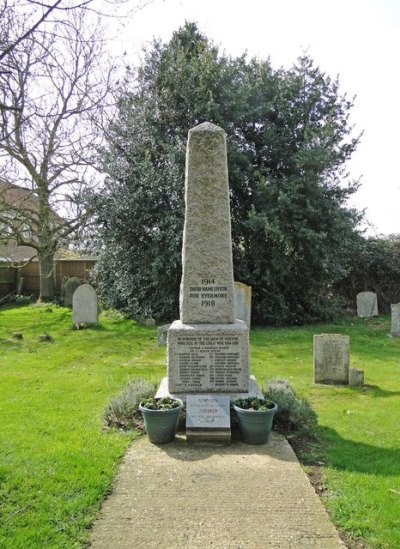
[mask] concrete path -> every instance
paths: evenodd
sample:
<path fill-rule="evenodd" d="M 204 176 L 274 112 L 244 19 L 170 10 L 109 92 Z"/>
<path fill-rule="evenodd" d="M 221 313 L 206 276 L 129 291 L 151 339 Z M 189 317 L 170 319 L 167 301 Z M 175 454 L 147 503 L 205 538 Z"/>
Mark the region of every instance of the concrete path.
<path fill-rule="evenodd" d="M 315 493 L 285 437 L 273 433 L 267 445 L 252 446 L 237 442 L 225 447 L 188 445 L 184 437 L 178 437 L 174 443 L 162 446 L 151 445 L 145 436 L 133 443 L 121 466 L 113 493 L 105 502 L 92 531 L 91 547 L 95 549 L 140 549 L 144 548 L 183 549 L 201 548 L 206 549 L 298 549 L 343 549 L 344 547 L 319 498 Z"/>

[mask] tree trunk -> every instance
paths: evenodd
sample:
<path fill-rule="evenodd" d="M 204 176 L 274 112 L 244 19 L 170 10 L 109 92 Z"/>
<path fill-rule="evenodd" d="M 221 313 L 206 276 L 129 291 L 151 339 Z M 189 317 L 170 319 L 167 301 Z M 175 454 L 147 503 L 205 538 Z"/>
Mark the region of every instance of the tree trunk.
<path fill-rule="evenodd" d="M 40 281 L 40 290 L 39 301 L 52 301 L 55 296 L 55 284 L 54 261 L 54 253 L 46 251 L 42 252 L 38 252 L 39 267 Z"/>

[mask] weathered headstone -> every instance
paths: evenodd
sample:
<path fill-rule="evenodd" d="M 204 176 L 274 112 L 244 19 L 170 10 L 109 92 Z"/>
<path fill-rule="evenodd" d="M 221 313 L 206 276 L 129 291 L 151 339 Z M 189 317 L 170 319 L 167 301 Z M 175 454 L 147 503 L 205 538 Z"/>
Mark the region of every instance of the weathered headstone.
<path fill-rule="evenodd" d="M 76 277 L 71 277 L 66 281 L 65 286 L 64 305 L 70 307 L 72 306 L 73 297 L 74 293 L 76 290 L 81 284 L 80 280 Z"/>
<path fill-rule="evenodd" d="M 392 304 L 391 307 L 391 330 L 390 334 L 394 337 L 396 337 L 400 336 L 400 303 L 396 303 L 398 304 Z"/>
<path fill-rule="evenodd" d="M 240 282 L 235 281 L 234 285 L 235 295 L 235 318 L 244 321 L 249 329 L 251 328 L 251 309 L 252 291 L 252 287 Z"/>
<path fill-rule="evenodd" d="M 313 342 L 314 366 L 314 383 L 329 384 L 349 384 L 349 336 L 337 334 L 322 334 L 320 335 L 314 335 Z"/>
<path fill-rule="evenodd" d="M 369 318 L 374 316 L 378 316 L 378 312 L 377 295 L 373 292 L 368 291 L 364 292 L 357 293 L 357 313 L 358 317 L 365 318 Z"/>
<path fill-rule="evenodd" d="M 168 329 L 170 328 L 171 324 L 164 324 L 166 325 L 159 326 L 157 330 L 157 341 L 159 346 L 166 345 L 167 343 L 167 339 Z"/>
<path fill-rule="evenodd" d="M 73 324 L 97 324 L 98 320 L 98 302 L 97 293 L 91 285 L 87 284 L 81 284 L 75 291 L 73 295 Z"/>
<path fill-rule="evenodd" d="M 235 320 L 234 289 L 228 179 L 225 132 L 221 128 L 206 122 L 189 131 L 186 160 L 185 199 L 186 206 L 182 256 L 182 275 L 180 299 L 180 320 L 173 322 L 168 332 L 168 386 L 170 393 L 233 393 L 249 391 L 249 354 L 248 329 L 243 321 Z"/>
<path fill-rule="evenodd" d="M 144 319 L 144 325 L 147 326 L 155 326 L 156 324 L 156 322 L 154 318 L 150 317 Z"/>

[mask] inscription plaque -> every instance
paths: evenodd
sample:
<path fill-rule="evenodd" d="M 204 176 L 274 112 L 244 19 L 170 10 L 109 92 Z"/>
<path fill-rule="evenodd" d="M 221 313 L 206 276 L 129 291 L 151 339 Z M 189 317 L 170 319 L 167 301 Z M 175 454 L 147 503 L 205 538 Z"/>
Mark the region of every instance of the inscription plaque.
<path fill-rule="evenodd" d="M 193 429 L 199 428 L 200 429 L 230 429 L 230 400 L 228 395 L 196 394 L 187 396 L 186 421 L 186 427 Z"/>
<path fill-rule="evenodd" d="M 232 392 L 247 391 L 249 374 L 248 361 L 248 331 L 246 326 L 241 320 L 232 325 L 213 325 L 212 330 L 209 326 L 195 325 L 189 326 L 175 321 L 169 331 L 168 364 L 170 390 L 177 392 Z"/>
<path fill-rule="evenodd" d="M 225 303 L 232 297 L 229 291 L 228 283 L 220 283 L 214 278 L 212 279 L 202 279 L 197 283 L 189 286 L 189 291 L 188 306 L 191 308 L 197 308 L 204 309 L 225 307 Z"/>

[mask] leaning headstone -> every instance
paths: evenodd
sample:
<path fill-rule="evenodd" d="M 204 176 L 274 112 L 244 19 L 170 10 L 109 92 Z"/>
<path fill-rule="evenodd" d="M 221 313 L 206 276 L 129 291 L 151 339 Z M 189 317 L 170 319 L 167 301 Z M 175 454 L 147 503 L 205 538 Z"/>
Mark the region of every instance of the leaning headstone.
<path fill-rule="evenodd" d="M 374 316 L 378 316 L 378 312 L 377 295 L 373 292 L 368 291 L 364 292 L 357 293 L 357 313 L 358 317 L 365 318 L 369 318 Z"/>
<path fill-rule="evenodd" d="M 252 291 L 252 287 L 240 282 L 235 281 L 234 285 L 235 293 L 235 318 L 244 321 L 249 329 L 251 328 L 251 309 Z"/>
<path fill-rule="evenodd" d="M 314 383 L 327 384 L 349 384 L 349 336 L 337 334 L 322 334 L 320 335 L 314 335 L 313 342 L 314 366 Z"/>
<path fill-rule="evenodd" d="M 82 284 L 75 290 L 73 297 L 73 325 L 87 324 L 90 325 L 97 324 L 98 320 L 98 302 L 97 293 L 91 285 L 87 284 Z"/>
<path fill-rule="evenodd" d="M 167 339 L 168 329 L 170 328 L 171 324 L 164 324 L 166 325 L 159 326 L 157 330 L 157 341 L 159 346 L 166 345 L 167 343 Z"/>
<path fill-rule="evenodd" d="M 76 277 L 72 277 L 67 280 L 65 284 L 64 305 L 70 307 L 72 306 L 73 296 L 73 295 L 75 291 L 81 284 L 80 280 Z"/>
<path fill-rule="evenodd" d="M 392 304 L 391 307 L 391 330 L 390 334 L 394 337 L 396 337 L 400 336 L 400 303 L 396 303 L 398 304 Z"/>
<path fill-rule="evenodd" d="M 173 322 L 168 332 L 167 358 L 168 362 L 168 385 L 170 393 L 212 393 L 247 392 L 249 387 L 249 343 L 248 328 L 243 321 L 235 320 L 234 289 L 226 142 L 225 131 L 207 122 L 189 130 L 186 160 L 185 195 L 185 218 L 182 255 L 182 275 L 180 299 L 180 320 Z"/>

